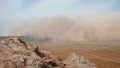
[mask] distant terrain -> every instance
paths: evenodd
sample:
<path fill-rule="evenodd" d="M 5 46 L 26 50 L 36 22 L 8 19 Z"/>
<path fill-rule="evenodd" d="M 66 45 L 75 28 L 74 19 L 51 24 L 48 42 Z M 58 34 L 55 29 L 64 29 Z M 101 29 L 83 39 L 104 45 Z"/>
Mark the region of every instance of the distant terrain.
<path fill-rule="evenodd" d="M 0 36 L 0 40 L 4 40 L 11 37 L 17 37 L 25 41 L 35 41 L 33 39 L 27 36 Z"/>

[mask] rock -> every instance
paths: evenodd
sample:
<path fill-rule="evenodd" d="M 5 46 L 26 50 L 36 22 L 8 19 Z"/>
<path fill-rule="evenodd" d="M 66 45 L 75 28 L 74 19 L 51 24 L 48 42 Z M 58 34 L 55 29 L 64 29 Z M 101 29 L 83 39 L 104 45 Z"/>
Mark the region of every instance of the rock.
<path fill-rule="evenodd" d="M 20 39 L 16 37 L 14 38 L 9 38 L 6 40 L 8 45 L 9 43 L 10 45 L 13 49 L 17 49 L 14 47 L 22 48 L 20 49 L 24 48 L 22 49 L 28 49 L 27 44 L 23 41 Z"/>
<path fill-rule="evenodd" d="M 5 44 L 6 42 L 4 40 L 0 40 L 0 44 Z"/>
<path fill-rule="evenodd" d="M 96 66 L 92 63 L 91 63 L 82 56 L 83 57 L 80 57 L 74 53 L 72 53 L 67 59 L 62 62 L 64 63 L 66 68 L 96 68 Z"/>
<path fill-rule="evenodd" d="M 15 65 L 12 61 L 8 60 L 1 60 L 0 64 L 0 68 L 17 68 L 16 63 Z"/>
<path fill-rule="evenodd" d="M 25 62 L 25 59 L 21 57 L 19 59 L 18 57 L 18 62 L 22 62 L 21 63 Z"/>
<path fill-rule="evenodd" d="M 91 63 L 87 60 L 83 58 L 85 57 L 80 57 L 78 56 L 74 53 L 67 58 L 66 60 L 62 60 L 62 59 L 57 57 L 50 52 L 45 50 L 39 50 L 38 47 L 32 48 L 31 46 L 27 46 L 27 44 L 25 42 L 18 38 L 10 38 L 6 40 L 1 40 L 0 43 L 0 68 L 96 68 L 94 64 Z"/>

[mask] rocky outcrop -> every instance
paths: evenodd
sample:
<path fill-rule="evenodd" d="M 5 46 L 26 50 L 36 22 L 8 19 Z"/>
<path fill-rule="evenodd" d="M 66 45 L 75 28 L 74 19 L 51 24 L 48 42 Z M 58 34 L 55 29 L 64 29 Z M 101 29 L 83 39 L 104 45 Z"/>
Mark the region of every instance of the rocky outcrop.
<path fill-rule="evenodd" d="M 73 53 L 69 56 L 68 57 L 68 58 L 62 62 L 64 63 L 66 68 L 96 68 L 95 64 L 94 63 L 90 63 L 90 61 L 86 59 L 82 56 L 80 57 L 74 53 Z"/>
<path fill-rule="evenodd" d="M 14 37 L 16 38 L 9 38 L 6 40 L 0 40 L 0 68 L 96 68 L 96 66 L 92 63 L 91 63 L 87 60 L 82 57 L 77 56 L 75 53 L 74 53 L 67 58 L 68 59 L 62 60 L 62 59 L 57 57 L 50 52 L 49 52 L 45 50 L 39 50 L 38 47 L 32 48 L 34 47 L 29 46 L 23 41 L 21 39 Z"/>

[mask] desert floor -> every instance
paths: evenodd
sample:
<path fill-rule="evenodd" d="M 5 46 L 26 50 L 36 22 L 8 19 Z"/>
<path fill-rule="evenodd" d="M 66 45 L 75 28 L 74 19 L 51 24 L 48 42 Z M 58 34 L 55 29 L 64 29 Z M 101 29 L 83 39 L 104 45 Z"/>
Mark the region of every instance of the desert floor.
<path fill-rule="evenodd" d="M 98 68 L 120 68 L 120 43 L 112 42 L 106 42 L 108 43 L 103 42 L 105 43 L 101 42 L 97 43 L 89 42 L 85 43 L 87 42 L 28 42 L 28 44 L 32 45 L 37 46 L 40 48 L 38 49 L 47 50 L 51 52 L 57 56 L 63 58 L 63 59 L 70 55 L 70 54 L 74 52 L 75 54 L 76 52 L 79 56 L 83 56 L 92 62 L 94 62 Z"/>

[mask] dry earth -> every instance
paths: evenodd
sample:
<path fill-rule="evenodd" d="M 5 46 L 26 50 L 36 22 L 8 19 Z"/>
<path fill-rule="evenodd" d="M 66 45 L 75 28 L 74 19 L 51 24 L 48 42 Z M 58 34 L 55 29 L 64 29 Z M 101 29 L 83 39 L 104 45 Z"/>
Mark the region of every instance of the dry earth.
<path fill-rule="evenodd" d="M 86 42 L 88 43 L 84 42 L 27 42 L 27 44 L 39 46 L 39 49 L 44 49 L 54 53 L 56 55 L 60 57 L 65 58 L 73 52 L 77 53 L 78 55 L 83 56 L 89 60 L 93 62 L 97 65 L 98 68 L 120 68 L 120 43 L 116 42 L 106 42 L 108 43 L 102 42 L 95 43 L 91 42 Z"/>

